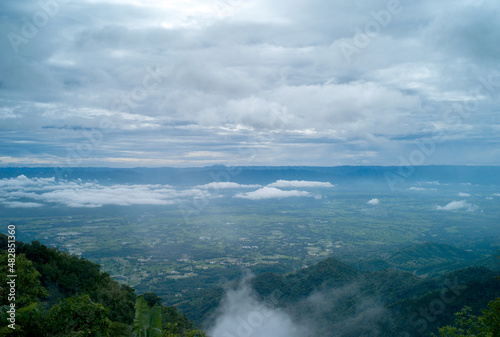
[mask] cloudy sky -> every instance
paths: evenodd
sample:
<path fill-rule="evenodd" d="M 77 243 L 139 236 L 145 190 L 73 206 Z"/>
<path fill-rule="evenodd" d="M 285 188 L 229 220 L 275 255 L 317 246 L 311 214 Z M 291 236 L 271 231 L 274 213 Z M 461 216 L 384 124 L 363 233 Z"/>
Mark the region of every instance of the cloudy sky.
<path fill-rule="evenodd" d="M 500 164 L 500 26 L 498 1 L 444 0 L 336 1 L 270 0 L 136 0 L 0 1 L 0 166 L 101 166 L 124 167 L 148 166 L 265 165 L 319 165 Z"/>

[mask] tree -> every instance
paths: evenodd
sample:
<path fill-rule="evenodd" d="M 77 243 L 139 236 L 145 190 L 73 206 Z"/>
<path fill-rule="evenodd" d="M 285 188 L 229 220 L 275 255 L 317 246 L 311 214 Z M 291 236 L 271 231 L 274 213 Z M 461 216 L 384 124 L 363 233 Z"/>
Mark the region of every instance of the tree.
<path fill-rule="evenodd" d="M 109 337 L 111 322 L 107 317 L 106 310 L 101 304 L 92 302 L 88 295 L 70 297 L 50 308 L 46 318 L 46 326 L 47 336 L 52 337 Z"/>
<path fill-rule="evenodd" d="M 206 337 L 206 335 L 202 330 L 193 329 L 193 324 L 189 321 L 185 315 L 178 313 L 175 307 L 168 307 L 162 306 L 157 303 L 150 309 L 144 295 L 156 301 L 160 298 L 151 292 L 140 296 L 136 302 L 136 316 L 133 327 L 133 336 L 140 337 Z"/>
<path fill-rule="evenodd" d="M 9 319 L 13 318 L 11 314 L 12 312 L 11 307 L 7 305 L 0 307 L 0 320 L 2 328 L 0 328 L 0 336 L 11 335 L 9 336 L 40 337 L 40 330 L 42 329 L 43 319 L 39 304 L 35 302 L 27 306 L 16 310 L 14 314 L 15 323 Z"/>
<path fill-rule="evenodd" d="M 14 260 L 10 257 L 10 262 L 9 261 L 9 251 L 5 251 L 0 254 L 0 278 L 1 282 L 0 289 L 0 305 L 9 305 L 13 302 L 15 303 L 16 308 L 21 308 L 48 296 L 47 291 L 41 286 L 40 279 L 41 274 L 37 271 L 30 260 L 23 254 L 17 255 Z M 11 292 L 10 281 L 13 281 L 13 289 L 15 289 L 15 301 L 9 300 L 9 295 Z M 15 275 L 15 277 L 10 277 L 7 275 Z M 13 261 L 13 264 L 8 265 Z"/>
<path fill-rule="evenodd" d="M 149 307 L 154 307 L 154 305 L 158 304 L 160 307 L 162 303 L 162 299 L 159 296 L 154 293 L 144 293 L 142 296 L 146 301 Z"/>
<path fill-rule="evenodd" d="M 487 309 L 483 310 L 483 316 L 475 316 L 471 314 L 471 310 L 469 307 L 465 307 L 459 312 L 455 314 L 456 316 L 455 324 L 452 326 L 446 326 L 439 329 L 439 337 L 493 337 L 500 336 L 500 297 L 495 300 L 490 302 Z"/>
<path fill-rule="evenodd" d="M 0 335 L 9 334 L 13 336 L 36 336 L 42 323 L 42 318 L 40 308 L 38 301 L 42 298 L 48 296 L 46 289 L 42 287 L 40 280 L 40 274 L 35 268 L 30 260 L 23 254 L 16 255 L 14 259 L 7 249 L 0 254 L 0 325 Z M 8 319 L 12 315 L 15 315 L 15 330 L 8 327 L 14 323 Z M 10 305 L 14 305 L 15 314 L 12 309 Z M 11 277 L 8 275 L 16 275 Z"/>

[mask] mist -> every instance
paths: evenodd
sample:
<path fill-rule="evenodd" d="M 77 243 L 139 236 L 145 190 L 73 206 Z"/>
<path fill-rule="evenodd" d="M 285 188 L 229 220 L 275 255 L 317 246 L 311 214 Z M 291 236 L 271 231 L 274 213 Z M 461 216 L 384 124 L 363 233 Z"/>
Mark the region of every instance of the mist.
<path fill-rule="evenodd" d="M 373 337 L 382 336 L 381 326 L 390 319 L 390 315 L 377 296 L 367 296 L 363 294 L 358 283 L 354 282 L 340 287 L 321 290 L 313 293 L 306 298 L 298 302 L 288 306 L 286 309 L 297 324 L 310 326 L 310 330 L 314 330 L 314 336 L 321 337 L 355 337 L 362 336 Z"/>
<path fill-rule="evenodd" d="M 238 288 L 229 290 L 226 294 L 218 310 L 217 318 L 213 326 L 208 331 L 208 336 L 213 337 L 305 337 L 310 335 L 305 327 L 300 326 L 293 322 L 289 315 L 280 309 L 273 308 L 270 304 L 259 301 L 246 281 L 243 281 Z"/>
<path fill-rule="evenodd" d="M 340 287 L 320 290 L 309 295 L 296 302 L 283 303 L 279 295 L 274 299 L 272 295 L 266 299 L 261 301 L 249 284 L 250 277 L 246 277 L 237 288 L 228 290 L 216 313 L 216 318 L 208 332 L 209 337 L 333 337 L 382 336 L 381 327 L 391 321 L 390 315 L 377 296 L 365 296 L 358 282 L 353 282 Z"/>

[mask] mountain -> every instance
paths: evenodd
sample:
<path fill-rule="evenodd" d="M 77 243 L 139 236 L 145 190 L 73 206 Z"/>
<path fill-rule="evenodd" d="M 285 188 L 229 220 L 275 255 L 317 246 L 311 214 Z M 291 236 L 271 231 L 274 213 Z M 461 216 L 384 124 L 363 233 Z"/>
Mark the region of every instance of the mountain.
<path fill-rule="evenodd" d="M 328 258 L 313 265 L 285 275 L 279 275 L 271 273 L 266 273 L 256 276 L 250 281 L 253 288 L 261 298 L 265 298 L 275 293 L 279 292 L 280 301 L 291 302 L 295 302 L 309 295 L 314 291 L 325 289 L 340 287 L 358 280 L 361 274 L 358 270 L 334 258 Z"/>
<path fill-rule="evenodd" d="M 472 308 L 472 314 L 478 314 L 492 300 L 500 296 L 500 284 L 499 273 L 482 266 L 472 266 L 455 270 L 432 277 L 422 277 L 406 271 L 390 268 L 373 272 L 363 271 L 338 259 L 331 257 L 290 273 L 280 273 L 265 272 L 247 279 L 243 286 L 249 288 L 247 302 L 258 302 L 272 310 L 288 317 L 299 326 L 308 327 L 303 337 L 406 336 L 429 336 L 442 326 L 453 323 L 454 314 L 467 305 Z M 40 244 L 36 241 L 28 244 L 17 242 L 17 269 L 30 277 L 19 278 L 19 296 L 27 303 L 42 301 L 37 310 L 19 315 L 19 320 L 27 330 L 18 336 L 50 336 L 58 328 L 60 319 L 79 320 L 79 316 L 73 314 L 78 306 L 84 305 L 95 314 L 103 325 L 100 329 L 106 329 L 114 336 L 129 336 L 134 313 L 134 304 L 137 299 L 134 289 L 120 285 L 94 263 Z M 165 329 L 183 329 L 194 332 L 193 336 L 204 336 L 203 332 L 197 331 L 187 317 L 210 328 L 222 312 L 218 310 L 227 289 L 237 289 L 243 285 L 229 284 L 224 288 L 213 288 L 197 291 L 177 307 L 161 306 Z M 427 243 L 404 248 L 387 255 L 387 261 L 394 265 L 406 266 L 412 263 L 425 267 L 425 263 L 440 266 L 448 261 L 459 263 L 470 260 L 475 255 L 452 246 Z M 161 302 L 160 298 L 152 293 L 143 295 L 150 306 Z M 6 235 L 0 235 L 0 251 L 6 251 L 7 241 Z M 1 292 L 3 304 L 8 304 L 5 292 Z M 178 313 L 185 308 L 187 316 Z M 182 336 L 183 333 L 174 332 L 173 336 Z M 7 272 L 5 267 L 0 272 Z"/>
<path fill-rule="evenodd" d="M 18 167 L 0 168 L 0 178 L 13 178 L 21 175 L 25 175 L 30 178 L 34 177 L 45 178 L 55 177 L 58 179 L 75 180 L 79 179 L 92 181 L 96 180 L 103 184 L 108 183 L 194 185 L 203 184 L 215 181 L 231 181 L 247 184 L 262 184 L 274 182 L 279 179 L 294 180 L 311 180 L 330 181 L 337 184 L 346 184 L 352 187 L 356 186 L 365 190 L 370 187 L 365 183 L 372 182 L 387 184 L 388 180 L 411 183 L 421 181 L 438 181 L 442 183 L 463 183 L 485 185 L 500 185 L 500 166 L 426 166 L 399 167 L 389 166 L 352 166 L 320 167 L 304 166 L 282 167 L 278 166 L 268 167 L 228 167 L 220 165 L 216 166 L 189 168 L 175 168 L 171 167 L 159 168 L 63 168 L 41 167 L 34 168 Z"/>
<path fill-rule="evenodd" d="M 16 257 L 14 267 L 17 274 L 16 283 L 16 330 L 6 327 L 8 323 L 6 311 L 12 302 L 6 287 L 0 287 L 0 335 L 31 337 L 72 336 L 99 336 L 130 337 L 133 322 L 136 315 L 136 302 L 138 298 L 133 288 L 120 284 L 106 273 L 101 272 L 99 265 L 85 259 L 46 246 L 37 241 L 26 243 L 15 241 Z M 145 293 L 144 297 L 160 305 L 162 320 L 162 328 L 170 336 L 179 337 L 183 336 L 204 337 L 204 333 L 195 329 L 193 324 L 173 306 L 161 306 L 161 299 L 153 293 Z M 7 249 L 9 241 L 7 235 L 0 233 L 0 279 L 7 279 L 10 272 L 7 267 Z"/>
<path fill-rule="evenodd" d="M 483 266 L 495 271 L 500 271 L 500 251 L 497 251 L 497 252 L 485 258 L 478 260 L 472 265 Z"/>
<path fill-rule="evenodd" d="M 457 271 L 444 275 L 436 280 L 439 286 L 419 297 L 402 299 L 392 303 L 387 306 L 392 318 L 391 324 L 386 327 L 385 334 L 389 336 L 398 335 L 405 331 L 405 336 L 428 336 L 432 333 L 436 333 L 439 327 L 450 324 L 454 321 L 455 313 L 460 311 L 465 306 L 472 308 L 472 314 L 479 315 L 491 300 L 500 297 L 500 281 L 497 274 L 483 267 L 476 267 Z"/>
<path fill-rule="evenodd" d="M 455 313 L 468 304 L 476 315 L 493 299 L 500 296 L 500 283 L 499 274 L 483 266 L 466 267 L 453 270 L 454 267 L 475 263 L 476 255 L 449 245 L 426 243 L 403 248 L 387 255 L 385 260 L 375 260 L 378 268 L 390 265 L 394 267 L 375 271 L 368 271 L 368 263 L 364 264 L 363 270 L 334 258 L 328 258 L 309 266 L 290 273 L 281 274 L 268 272 L 254 276 L 247 282 L 258 300 L 286 313 L 299 325 L 309 327 L 311 336 L 319 337 L 382 336 L 398 336 L 403 332 L 410 336 L 428 336 L 432 333 L 437 333 L 438 327 L 453 323 Z M 217 315 L 215 309 L 222 300 L 224 292 L 221 287 L 216 291 L 203 291 L 198 294 L 210 304 L 209 310 L 204 314 L 201 300 L 192 303 L 186 302 L 178 306 L 190 316 L 195 312 L 197 322 L 204 322 L 204 326 L 212 326 Z M 429 272 L 419 275 L 405 270 L 417 269 Z M 435 312 L 431 317 L 426 316 L 428 312 Z M 236 284 L 229 287 L 235 290 Z"/>
<path fill-rule="evenodd" d="M 384 261 L 394 268 L 411 272 L 425 276 L 435 276 L 445 272 L 469 266 L 474 261 L 478 260 L 481 257 L 471 252 L 454 247 L 450 245 L 427 242 L 422 244 L 415 245 L 401 249 L 387 257 Z"/>

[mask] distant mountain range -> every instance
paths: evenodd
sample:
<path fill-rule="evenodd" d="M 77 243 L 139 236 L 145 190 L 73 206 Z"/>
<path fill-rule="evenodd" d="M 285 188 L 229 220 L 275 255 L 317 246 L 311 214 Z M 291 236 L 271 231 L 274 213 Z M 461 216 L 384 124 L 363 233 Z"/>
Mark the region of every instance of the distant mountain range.
<path fill-rule="evenodd" d="M 445 272 L 462 268 L 469 266 L 480 259 L 480 256 L 472 252 L 467 251 L 448 245 L 428 242 L 407 247 L 390 254 L 385 259 L 367 260 L 353 264 L 358 268 L 365 271 L 378 271 L 389 268 L 393 268 L 404 271 L 410 272 L 422 276 L 436 276 Z M 493 265 L 484 260 L 483 263 L 476 262 L 477 264 L 486 265 L 491 268 L 496 268 L 498 264 Z"/>
<path fill-rule="evenodd" d="M 278 166 L 268 167 L 240 167 L 210 166 L 198 168 L 73 168 L 66 167 L 58 168 L 22 168 L 12 167 L 0 168 L 0 179 L 16 177 L 23 174 L 29 177 L 53 177 L 71 180 L 75 179 L 90 180 L 97 180 L 101 183 L 146 183 L 157 184 L 190 185 L 204 184 L 215 181 L 231 181 L 248 184 L 252 183 L 267 184 L 279 179 L 294 180 L 308 180 L 329 181 L 336 184 L 351 183 L 355 181 L 366 181 L 386 183 L 388 179 L 396 183 L 403 181 L 411 182 L 418 181 L 438 181 L 442 183 L 464 183 L 494 185 L 500 185 L 500 166 L 405 166 L 398 167 L 392 166 L 352 166 L 318 167 L 299 166 L 287 167 Z"/>

